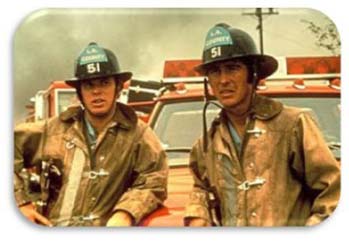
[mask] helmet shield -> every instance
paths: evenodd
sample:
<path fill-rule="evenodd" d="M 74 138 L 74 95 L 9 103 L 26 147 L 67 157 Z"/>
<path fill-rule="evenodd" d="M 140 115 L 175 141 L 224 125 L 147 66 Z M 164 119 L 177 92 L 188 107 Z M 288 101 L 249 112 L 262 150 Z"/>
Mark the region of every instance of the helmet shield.
<path fill-rule="evenodd" d="M 262 79 L 272 74 L 277 68 L 278 64 L 275 58 L 271 56 L 259 54 L 252 38 L 245 32 L 241 30 L 232 28 L 228 25 L 224 24 L 218 24 L 209 30 L 206 37 L 204 47 L 202 58 L 202 64 L 196 67 L 195 70 L 201 74 L 205 75 L 210 66 L 217 63 L 229 60 L 241 60 L 257 64 L 256 68 L 258 79 Z"/>
<path fill-rule="evenodd" d="M 124 82 L 132 77 L 132 72 L 121 72 L 120 67 L 118 61 L 116 57 L 110 50 L 102 48 L 95 43 L 90 43 L 80 54 L 77 59 L 75 63 L 75 77 L 71 79 L 66 80 L 65 82 L 70 85 L 75 87 L 80 81 L 93 79 L 98 78 L 103 78 L 113 76 L 119 81 Z"/>

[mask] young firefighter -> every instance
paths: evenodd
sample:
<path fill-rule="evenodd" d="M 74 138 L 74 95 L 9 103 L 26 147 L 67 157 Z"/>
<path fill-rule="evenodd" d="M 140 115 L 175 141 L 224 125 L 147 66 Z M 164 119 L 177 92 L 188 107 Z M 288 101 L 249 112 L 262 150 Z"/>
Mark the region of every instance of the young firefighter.
<path fill-rule="evenodd" d="M 110 50 L 101 47 L 94 43 L 90 43 L 77 58 L 75 69 L 75 78 L 65 81 L 76 89 L 83 108 L 75 107 L 69 109 L 58 116 L 42 122 L 21 124 L 15 128 L 15 195 L 17 203 L 22 213 L 32 221 L 46 225 L 67 226 L 124 226 L 137 225 L 141 219 L 161 205 L 167 194 L 167 161 L 165 153 L 162 149 L 158 139 L 148 125 L 139 120 L 132 109 L 116 101 L 118 98 L 124 82 L 132 77 L 132 72 L 121 72 L 117 58 Z M 31 202 L 26 191 L 24 180 L 21 176 L 21 169 L 34 167 L 40 171 L 40 180 L 41 192 L 39 202 L 35 204 Z"/>
<path fill-rule="evenodd" d="M 332 214 L 337 205 L 340 193 L 340 167 L 328 147 L 313 118 L 306 110 L 285 106 L 278 101 L 257 95 L 255 91 L 258 81 L 271 75 L 277 68 L 277 62 L 273 57 L 257 53 L 255 43 L 247 33 L 224 24 L 219 24 L 208 30 L 203 53 L 203 63 L 197 67 L 198 71 L 207 77 L 214 96 L 223 107 L 219 117 L 213 123 L 208 133 L 194 144 L 191 154 L 190 166 L 195 182 L 185 214 L 185 224 L 191 226 L 221 225 L 226 226 L 298 226 L 318 224 Z"/>

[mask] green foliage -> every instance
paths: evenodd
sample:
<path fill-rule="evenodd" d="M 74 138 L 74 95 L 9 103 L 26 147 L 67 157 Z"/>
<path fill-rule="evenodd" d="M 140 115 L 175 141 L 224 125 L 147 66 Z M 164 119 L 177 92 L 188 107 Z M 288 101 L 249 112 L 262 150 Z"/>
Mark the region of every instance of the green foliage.
<path fill-rule="evenodd" d="M 339 55 L 340 53 L 341 41 L 335 25 L 332 21 L 328 20 L 328 23 L 321 26 L 320 26 L 312 21 L 302 19 L 301 22 L 305 23 L 307 25 L 307 29 L 312 33 L 315 35 L 316 41 L 315 43 L 318 47 L 326 49 L 329 51 L 334 55 Z"/>

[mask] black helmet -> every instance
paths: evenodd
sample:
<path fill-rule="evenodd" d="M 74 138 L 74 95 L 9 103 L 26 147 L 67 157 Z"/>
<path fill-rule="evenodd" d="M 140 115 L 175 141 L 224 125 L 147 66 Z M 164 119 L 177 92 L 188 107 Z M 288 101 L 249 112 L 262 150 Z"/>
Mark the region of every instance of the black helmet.
<path fill-rule="evenodd" d="M 254 42 L 250 35 L 243 31 L 238 29 L 235 29 L 226 24 L 222 23 L 216 25 L 208 31 L 206 36 L 201 65 L 195 67 L 195 70 L 201 74 L 206 75 L 207 70 L 211 64 L 229 60 L 246 60 L 252 63 L 256 63 L 257 80 L 259 80 L 267 77 L 274 73 L 278 66 L 277 60 L 271 56 L 259 54 L 257 50 Z"/>
<path fill-rule="evenodd" d="M 97 43 L 92 42 L 81 52 L 76 61 L 75 66 L 75 77 L 64 81 L 69 85 L 75 87 L 80 81 L 92 79 L 97 78 L 102 78 L 112 76 L 116 77 L 117 80 L 123 82 L 129 80 L 132 76 L 132 72 L 121 72 L 118 61 L 116 57 L 113 52 L 107 49 L 101 47 L 97 45 Z"/>

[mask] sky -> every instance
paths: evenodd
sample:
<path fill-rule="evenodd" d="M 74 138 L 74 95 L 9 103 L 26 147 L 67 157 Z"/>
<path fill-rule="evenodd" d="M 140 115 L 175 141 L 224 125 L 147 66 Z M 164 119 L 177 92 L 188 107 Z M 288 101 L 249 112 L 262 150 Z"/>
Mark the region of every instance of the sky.
<path fill-rule="evenodd" d="M 257 28 L 257 18 L 243 14 L 256 12 L 254 8 L 247 8 L 169 9 L 150 8 L 146 9 L 129 8 L 99 9 L 78 9 L 66 8 L 64 9 L 42 9 L 34 12 L 25 17 L 17 28 L 13 37 L 14 89 L 14 122 L 20 122 L 26 114 L 25 106 L 38 90 L 46 89 L 52 80 L 63 80 L 73 76 L 74 62 L 81 50 L 91 42 L 96 42 L 100 45 L 113 51 L 119 60 L 122 70 L 132 71 L 135 79 L 158 80 L 162 79 L 164 61 L 178 59 L 197 59 L 201 57 L 204 39 L 208 29 L 217 23 L 224 22 L 234 27 L 247 31 L 259 46 L 259 36 Z M 277 15 L 270 15 L 263 18 L 264 53 L 276 56 L 317 56 L 330 55 L 332 53 L 315 45 L 316 38 L 307 28 L 306 24 L 302 20 L 312 21 L 319 26 L 323 26 L 332 22 L 327 16 L 317 10 L 304 8 L 276 8 Z"/>

